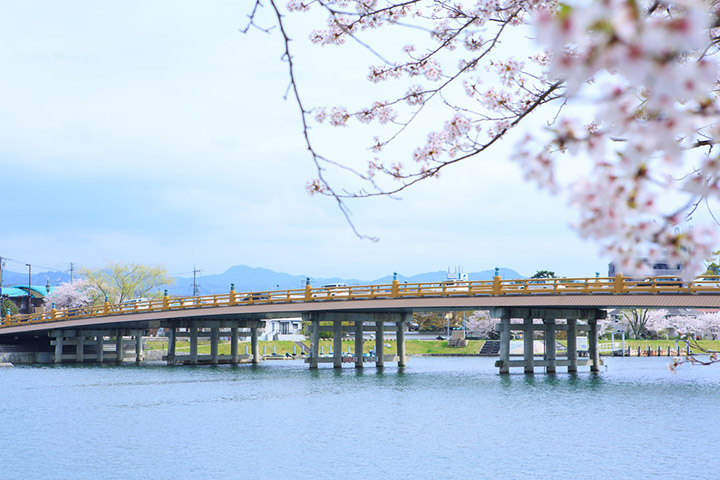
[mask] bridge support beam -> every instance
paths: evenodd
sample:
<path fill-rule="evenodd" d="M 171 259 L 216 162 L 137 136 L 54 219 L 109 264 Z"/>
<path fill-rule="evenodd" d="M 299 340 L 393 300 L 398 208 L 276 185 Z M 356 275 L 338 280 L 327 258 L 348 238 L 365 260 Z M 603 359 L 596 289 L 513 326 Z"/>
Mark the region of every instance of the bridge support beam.
<path fill-rule="evenodd" d="M 76 362 L 79 363 L 83 363 L 84 361 L 84 341 L 85 339 L 83 335 L 79 335 L 75 337 L 76 349 Z"/>
<path fill-rule="evenodd" d="M 361 316 L 358 315 L 354 321 L 355 333 L 354 351 L 355 363 L 355 368 L 363 368 L 363 344 L 364 340 L 363 335 L 363 327 L 364 323 Z"/>
<path fill-rule="evenodd" d="M 168 339 L 167 364 L 170 366 L 175 366 L 176 356 L 176 340 L 177 336 L 176 335 L 177 331 L 176 327 L 171 327 L 167 329 Z"/>
<path fill-rule="evenodd" d="M 523 320 L 523 339 L 524 369 L 524 373 L 529 374 L 534 374 L 534 332 L 533 317 L 525 317 Z"/>
<path fill-rule="evenodd" d="M 190 352 L 189 365 L 198 365 L 198 326 L 192 322 L 190 329 Z"/>
<path fill-rule="evenodd" d="M 568 369 L 568 373 L 577 373 L 578 362 L 577 358 L 577 319 L 573 318 L 567 318 L 567 357 L 569 362 Z"/>
<path fill-rule="evenodd" d="M 96 347 L 97 351 L 96 358 L 99 363 L 103 363 L 104 361 L 104 335 L 102 334 L 98 334 L 96 338 Z"/>
<path fill-rule="evenodd" d="M 556 321 L 553 317 L 552 319 L 543 320 L 546 326 L 545 335 L 545 353 L 544 357 L 547 363 L 546 369 L 546 373 L 553 374 L 551 373 L 556 373 L 556 333 L 555 329 Z"/>
<path fill-rule="evenodd" d="M 511 367 L 522 367 L 527 375 L 533 373 L 536 366 L 545 367 L 546 373 L 555 373 L 558 366 L 566 366 L 569 373 L 576 373 L 578 365 L 589 366 L 591 372 L 599 371 L 600 361 L 597 340 L 597 320 L 606 317 L 606 311 L 597 309 L 517 308 L 496 308 L 491 311 L 491 316 L 502 319 L 499 326 L 501 340 L 500 357 L 496 364 L 501 374 L 508 374 Z M 513 329 L 523 331 L 523 360 L 510 360 L 510 333 Z M 577 331 L 589 332 L 588 349 L 590 358 L 579 360 L 577 346 Z M 557 359 L 555 335 L 557 331 L 567 331 L 567 358 Z M 534 357 L 534 336 L 536 331 L 543 331 L 544 355 L 542 359 Z M 511 318 L 523 318 L 523 324 L 513 324 Z M 565 319 L 567 324 L 557 324 L 556 319 Z M 534 319 L 542 319 L 543 324 L 535 324 Z M 586 320 L 586 324 L 577 324 L 578 319 Z"/>
<path fill-rule="evenodd" d="M 375 343 L 376 365 L 377 368 L 383 368 L 385 363 L 384 352 L 384 322 L 386 315 L 382 313 L 374 314 L 375 326 L 376 327 L 375 334 Z"/>
<path fill-rule="evenodd" d="M 598 345 L 598 340 L 597 319 L 589 319 L 588 322 L 589 327 L 588 344 L 588 351 L 591 363 L 590 367 L 590 371 L 595 373 L 600 371 L 600 361 Z"/>
<path fill-rule="evenodd" d="M 499 363 L 499 374 L 509 374 L 509 361 L 510 329 L 510 319 L 509 315 L 504 315 L 501 317 L 500 328 L 500 340 Z"/>
<path fill-rule="evenodd" d="M 136 334 L 135 337 L 135 353 L 136 351 L 135 359 L 136 363 L 138 363 L 142 361 L 143 353 L 143 341 L 142 334 Z"/>
<path fill-rule="evenodd" d="M 338 320 L 333 322 L 334 329 L 333 336 L 333 367 L 337 369 L 338 368 L 342 368 L 342 320 Z"/>
<path fill-rule="evenodd" d="M 258 327 L 254 325 L 251 329 L 251 344 L 252 364 L 258 364 L 260 360 L 259 354 L 258 331 Z"/>
<path fill-rule="evenodd" d="M 310 314 L 311 324 L 311 343 L 310 347 L 309 368 L 312 369 L 318 369 L 318 361 L 320 353 L 320 348 L 319 344 L 320 336 L 320 324 L 316 314 Z"/>
<path fill-rule="evenodd" d="M 238 339 L 239 341 L 238 327 L 236 326 L 231 328 L 231 364 L 237 365 L 239 360 L 238 351 Z"/>
<path fill-rule="evenodd" d="M 124 360 L 124 347 L 123 336 L 122 331 L 118 331 L 116 335 L 116 343 L 115 347 L 116 353 L 116 363 L 122 363 Z"/>
<path fill-rule="evenodd" d="M 64 337 L 63 337 L 61 333 L 59 336 L 55 337 L 55 350 L 54 363 L 62 363 Z"/>
<path fill-rule="evenodd" d="M 406 323 L 409 321 L 408 316 L 411 320 L 413 314 L 405 313 L 400 313 L 400 321 L 396 322 L 397 332 L 397 347 L 398 363 L 398 367 L 402 367 L 406 366 L 405 334 Z"/>
<path fill-rule="evenodd" d="M 218 365 L 219 345 L 219 327 L 211 327 L 211 365 Z"/>

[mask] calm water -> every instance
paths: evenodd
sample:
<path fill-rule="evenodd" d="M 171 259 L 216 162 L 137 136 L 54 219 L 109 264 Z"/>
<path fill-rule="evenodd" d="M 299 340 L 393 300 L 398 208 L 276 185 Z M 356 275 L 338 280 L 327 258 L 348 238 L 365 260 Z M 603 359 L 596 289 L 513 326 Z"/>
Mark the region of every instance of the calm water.
<path fill-rule="evenodd" d="M 674 376 L 666 368 L 667 358 L 607 358 L 607 370 L 599 375 L 497 375 L 491 358 L 412 358 L 404 372 L 392 366 L 379 373 L 375 368 L 309 371 L 301 362 L 268 362 L 258 367 L 75 366 L 41 366 L 0 369 L 0 420 L 4 434 L 0 450 L 0 479 L 174 479 L 197 478 L 310 479 L 412 478 L 417 479 L 494 478 L 633 479 L 714 479 L 720 477 L 720 367 L 684 367 Z"/>

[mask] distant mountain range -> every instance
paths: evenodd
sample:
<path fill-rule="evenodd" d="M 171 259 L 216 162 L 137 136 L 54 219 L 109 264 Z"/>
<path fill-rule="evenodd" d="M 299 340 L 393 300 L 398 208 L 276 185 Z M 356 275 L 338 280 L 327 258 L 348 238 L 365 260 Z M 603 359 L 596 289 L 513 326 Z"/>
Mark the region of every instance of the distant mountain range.
<path fill-rule="evenodd" d="M 230 290 L 230 285 L 234 283 L 236 291 L 241 292 L 304 288 L 306 280 L 305 276 L 288 274 L 267 269 L 238 265 L 230 268 L 221 274 L 197 276 L 199 295 L 206 295 L 226 293 Z M 373 280 L 365 280 L 352 278 L 332 277 L 311 277 L 310 282 L 314 287 L 332 283 L 344 283 L 348 285 L 386 284 L 392 283 L 392 274 Z M 48 281 L 51 287 L 70 280 L 69 274 L 62 272 L 40 272 L 32 275 L 32 285 L 45 285 Z M 398 275 L 399 282 L 415 283 L 444 281 L 447 277 L 447 271 L 435 271 L 410 276 Z M 193 279 L 185 277 L 175 277 L 175 283 L 167 289 L 171 295 L 189 296 L 193 294 Z M 9 286 L 19 284 L 27 284 L 28 278 L 27 273 L 20 273 L 3 270 L 2 286 Z M 468 273 L 469 280 L 490 280 L 494 275 L 494 269 Z M 502 278 L 527 278 L 511 269 L 501 267 L 500 274 Z"/>

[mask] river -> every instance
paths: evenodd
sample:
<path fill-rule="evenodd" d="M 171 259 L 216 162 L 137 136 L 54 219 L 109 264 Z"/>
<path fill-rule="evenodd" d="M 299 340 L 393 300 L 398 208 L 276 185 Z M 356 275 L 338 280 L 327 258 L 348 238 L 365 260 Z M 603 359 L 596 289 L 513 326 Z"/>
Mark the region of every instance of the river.
<path fill-rule="evenodd" d="M 0 417 L 4 435 L 0 451 L 0 479 L 192 479 L 196 478 L 261 479 L 520 479 L 557 478 L 569 479 L 715 479 L 720 473 L 720 366 L 702 367 L 683 366 L 675 376 L 668 371 L 666 358 L 608 358 L 601 374 L 498 375 L 491 358 L 411 358 L 405 370 L 397 367 L 309 371 L 301 361 L 268 361 L 260 365 L 180 367 L 159 365 L 93 366 L 21 366 L 0 369 Z"/>

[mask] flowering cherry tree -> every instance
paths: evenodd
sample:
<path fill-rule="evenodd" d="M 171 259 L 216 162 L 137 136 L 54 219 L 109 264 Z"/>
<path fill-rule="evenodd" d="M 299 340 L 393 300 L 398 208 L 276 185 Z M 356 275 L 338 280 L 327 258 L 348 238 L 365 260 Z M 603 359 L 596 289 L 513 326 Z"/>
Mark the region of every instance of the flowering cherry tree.
<path fill-rule="evenodd" d="M 94 299 L 98 294 L 97 290 L 88 280 L 75 280 L 75 281 L 62 283 L 51 291 L 45 299 L 46 304 L 46 308 L 69 309 L 81 308 L 91 305 Z"/>
<path fill-rule="evenodd" d="M 289 91 L 299 107 L 307 147 L 317 169 L 317 177 L 308 184 L 309 193 L 333 196 L 347 217 L 346 199 L 396 194 L 459 163 L 484 159 L 492 168 L 492 146 L 514 135 L 517 143 L 511 160 L 519 163 L 527 180 L 552 193 L 564 193 L 577 211 L 576 231 L 583 237 L 595 240 L 623 271 L 642 271 L 641 258 L 666 258 L 672 263 L 684 263 L 686 277 L 700 274 L 718 239 L 716 223 L 688 222 L 700 207 L 711 210 L 719 195 L 720 158 L 713 148 L 720 135 L 718 100 L 715 92 L 718 78 L 718 8 L 715 2 L 696 0 L 600 0 L 559 2 L 552 0 L 403 0 L 255 0 L 245 32 L 253 27 L 268 31 L 277 27 L 283 40 L 290 81 Z M 302 15 L 323 14 L 327 20 L 307 35 L 319 46 L 338 46 L 357 41 L 379 59 L 367 68 L 370 84 L 385 84 L 374 101 L 358 105 L 350 94 L 345 105 L 305 105 L 286 26 Z M 310 127 L 319 123 L 341 128 L 357 124 L 376 125 L 377 135 L 369 142 L 366 162 L 362 167 L 325 156 L 312 137 Z M 389 145 L 404 135 L 411 135 L 416 147 L 402 158 L 385 156 Z M 358 182 L 337 186 L 329 173 L 334 167 L 354 174 Z M 380 30 L 410 41 L 399 48 L 372 35 Z M 413 127 L 419 123 L 432 126 L 419 136 Z M 517 43 L 523 46 L 511 51 L 505 46 Z"/>
<path fill-rule="evenodd" d="M 499 319 L 491 318 L 488 311 L 474 311 L 466 318 L 466 327 L 467 331 L 481 338 L 493 339 L 498 337 L 498 333 L 496 329 L 499 323 Z"/>

